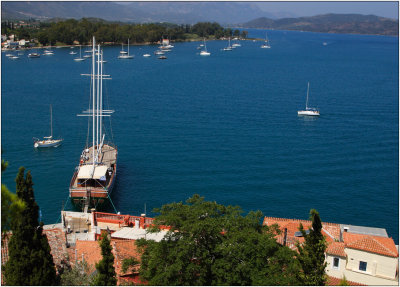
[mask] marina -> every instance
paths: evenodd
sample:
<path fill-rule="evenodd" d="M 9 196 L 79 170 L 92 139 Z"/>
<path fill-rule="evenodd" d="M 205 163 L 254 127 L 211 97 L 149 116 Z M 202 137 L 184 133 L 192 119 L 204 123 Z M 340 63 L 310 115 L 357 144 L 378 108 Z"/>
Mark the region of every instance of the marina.
<path fill-rule="evenodd" d="M 246 211 L 259 209 L 266 214 L 288 218 L 304 218 L 311 207 L 320 211 L 323 219 L 329 222 L 347 222 L 354 225 L 383 227 L 398 240 L 398 203 L 398 60 L 398 38 L 385 36 L 344 35 L 285 31 L 267 31 L 274 47 L 260 50 L 266 35 L 266 30 L 249 30 L 249 36 L 263 41 L 240 41 L 241 46 L 228 53 L 222 51 L 228 41 L 207 41 L 207 51 L 212 53 L 212 57 L 199 57 L 198 42 L 174 43 L 166 61 L 159 61 L 156 55 L 148 58 L 140 56 L 131 61 L 117 60 L 121 46 L 103 47 L 104 73 L 112 75 L 112 81 L 104 81 L 103 91 L 110 93 L 109 104 L 116 113 L 110 118 L 114 140 L 105 142 L 98 159 L 110 168 L 114 154 L 112 142 L 118 145 L 118 176 L 114 177 L 111 198 L 118 213 L 127 214 L 133 211 L 141 213 L 146 204 L 150 217 L 152 209 L 174 201 L 180 202 L 195 193 L 225 204 L 239 205 Z M 58 222 L 61 207 L 71 208 L 69 187 L 79 183 L 75 177 L 76 167 L 94 164 L 97 152 L 90 137 L 86 144 L 89 118 L 75 117 L 90 101 L 90 80 L 80 74 L 90 74 L 92 61 L 75 62 L 69 48 L 59 48 L 53 56 L 30 60 L 26 54 L 14 62 L 2 52 L 2 158 L 9 162 L 9 166 L 2 176 L 2 180 L 12 191 L 15 187 L 14 179 L 20 165 L 32 171 L 36 199 L 41 209 L 45 223 Z M 34 149 L 31 138 L 43 134 L 43 127 L 27 123 L 42 123 L 50 102 L 57 113 L 57 131 L 65 140 L 57 149 Z M 304 108 L 307 81 L 313 86 L 310 92 L 310 106 L 319 107 L 322 117 L 297 117 L 297 111 Z M 136 55 L 153 54 L 158 45 L 135 46 Z M 76 194 L 78 200 L 87 200 L 87 194 Z M 99 178 L 108 174 L 99 168 Z M 95 196 L 94 186 L 89 195 L 92 200 Z M 103 211 L 116 213 L 113 206 Z"/>

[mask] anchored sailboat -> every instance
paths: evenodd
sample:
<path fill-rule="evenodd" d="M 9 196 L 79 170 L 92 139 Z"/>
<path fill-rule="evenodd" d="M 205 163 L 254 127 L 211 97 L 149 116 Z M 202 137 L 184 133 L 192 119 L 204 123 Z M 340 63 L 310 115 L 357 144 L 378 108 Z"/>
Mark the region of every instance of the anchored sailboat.
<path fill-rule="evenodd" d="M 205 42 L 205 38 L 203 39 L 204 43 L 204 51 L 203 49 L 200 53 L 200 55 L 205 56 L 209 56 L 210 54 L 211 53 L 207 51 L 206 43 Z"/>
<path fill-rule="evenodd" d="M 103 117 L 110 117 L 114 110 L 103 110 L 103 97 L 102 92 L 103 88 L 103 80 L 110 79 L 109 75 L 103 75 L 103 53 L 100 49 L 100 44 L 96 50 L 95 39 L 93 36 L 92 63 L 92 73 L 86 76 L 91 76 L 91 103 L 88 110 L 84 111 L 80 116 L 87 116 L 91 118 L 91 124 L 92 142 L 87 142 L 81 154 L 79 164 L 76 168 L 70 183 L 69 192 L 73 203 L 78 206 L 82 206 L 87 213 L 89 206 L 97 206 L 105 202 L 109 197 L 115 183 L 117 170 L 117 147 L 111 142 L 112 136 L 105 142 L 106 133 L 103 129 Z"/>
<path fill-rule="evenodd" d="M 121 52 L 120 50 L 120 55 L 117 57 L 120 59 L 133 59 L 134 57 L 133 55 L 129 55 L 129 38 L 128 40 L 128 51 L 126 52 L 122 50 Z"/>
<path fill-rule="evenodd" d="M 317 109 L 308 107 L 308 103 L 309 89 L 309 81 L 308 83 L 307 93 L 306 104 L 306 108 L 307 109 L 298 111 L 298 115 L 315 116 L 319 116 L 320 114 L 318 110 Z"/>
<path fill-rule="evenodd" d="M 34 147 L 36 148 L 55 147 L 60 146 L 63 140 L 64 139 L 53 139 L 52 119 L 52 107 L 50 104 L 50 129 L 51 133 L 50 136 L 46 137 L 45 136 L 43 140 L 40 140 L 36 138 L 34 138 Z"/>
<path fill-rule="evenodd" d="M 260 47 L 265 49 L 266 48 L 271 48 L 268 38 L 267 34 L 266 32 L 266 37 L 265 44 L 264 44 Z"/>

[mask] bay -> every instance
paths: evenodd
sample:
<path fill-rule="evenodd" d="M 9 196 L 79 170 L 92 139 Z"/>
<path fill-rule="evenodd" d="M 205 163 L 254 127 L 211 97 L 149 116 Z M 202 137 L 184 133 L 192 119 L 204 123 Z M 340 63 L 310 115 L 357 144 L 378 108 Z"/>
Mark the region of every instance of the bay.
<path fill-rule="evenodd" d="M 240 205 L 244 211 L 259 210 L 268 216 L 307 219 L 310 208 L 319 210 L 322 221 L 385 228 L 398 244 L 399 208 L 398 185 L 399 180 L 398 125 L 398 38 L 385 36 L 347 35 L 284 31 L 267 31 L 272 49 L 261 49 L 261 41 L 241 41 L 242 46 L 231 52 L 222 51 L 228 41 L 207 41 L 207 48 L 212 54 L 208 57 L 199 56 L 198 42 L 174 43 L 175 47 L 167 55 L 168 59 L 161 61 L 153 54 L 157 46 L 131 46 L 129 51 L 136 56 L 133 60 L 116 59 L 121 47 L 104 47 L 105 73 L 111 75 L 112 80 L 104 82 L 110 107 L 117 112 L 112 116 L 112 133 L 119 152 L 117 182 L 111 197 L 120 214 L 141 214 L 145 208 L 148 215 L 153 216 L 152 209 L 174 201 L 183 201 L 196 193 L 223 204 Z M 11 190 L 15 190 L 15 179 L 19 166 L 24 166 L 32 172 L 35 193 L 45 224 L 59 221 L 61 208 L 68 203 L 68 186 L 86 141 L 87 119 L 75 116 L 89 106 L 89 79 L 80 75 L 90 72 L 90 61 L 74 62 L 69 48 L 54 49 L 55 55 L 30 60 L 26 53 L 18 60 L 11 60 L 2 53 L 2 158 L 9 162 L 9 167 L 2 175 L 2 180 Z M 65 138 L 63 145 L 54 149 L 34 150 L 32 138 L 46 136 L 49 132 L 49 104 L 53 106 L 53 135 Z M 312 119 L 297 116 L 297 110 L 304 108 L 308 82 L 310 82 L 309 105 L 320 109 L 321 117 Z M 265 30 L 251 30 L 248 37 L 265 38 Z M 152 54 L 148 59 L 141 56 L 146 53 Z"/>

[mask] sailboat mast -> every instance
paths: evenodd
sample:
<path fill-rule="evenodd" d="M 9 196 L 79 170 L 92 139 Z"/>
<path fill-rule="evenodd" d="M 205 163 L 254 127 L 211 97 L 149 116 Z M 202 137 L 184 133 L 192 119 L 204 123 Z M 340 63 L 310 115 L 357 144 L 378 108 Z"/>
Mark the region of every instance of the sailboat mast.
<path fill-rule="evenodd" d="M 308 83 L 307 93 L 306 104 L 306 110 L 308 110 L 308 103 L 309 89 L 309 81 Z"/>
<path fill-rule="evenodd" d="M 101 51 L 100 60 L 101 58 L 100 64 L 101 62 L 100 68 L 101 66 L 100 75 L 100 110 L 100 117 L 99 137 L 101 141 L 102 139 L 102 114 L 103 110 L 102 105 L 103 100 L 102 99 L 102 90 L 103 72 L 103 51 Z M 99 49 L 100 51 L 100 46 Z"/>
<path fill-rule="evenodd" d="M 100 45 L 98 45 L 97 54 L 97 76 L 96 74 L 97 82 L 97 90 L 96 109 L 96 144 L 97 150 L 99 147 L 99 108 L 100 90 L 100 80 L 99 76 L 100 68 Z M 96 163 L 98 159 L 99 158 L 96 158 Z"/>
<path fill-rule="evenodd" d="M 128 57 L 129 55 L 129 37 L 128 39 Z"/>
<path fill-rule="evenodd" d="M 52 105 L 50 105 L 50 120 L 51 118 L 50 122 L 51 132 L 50 138 L 52 138 Z"/>
<path fill-rule="evenodd" d="M 93 96 L 92 107 L 92 155 L 93 167 L 93 171 L 94 173 L 95 161 L 95 115 L 95 98 L 96 94 L 95 83 L 95 71 L 95 37 L 93 37 L 92 44 L 92 72 L 93 86 L 92 90 L 93 90 L 92 98 Z"/>

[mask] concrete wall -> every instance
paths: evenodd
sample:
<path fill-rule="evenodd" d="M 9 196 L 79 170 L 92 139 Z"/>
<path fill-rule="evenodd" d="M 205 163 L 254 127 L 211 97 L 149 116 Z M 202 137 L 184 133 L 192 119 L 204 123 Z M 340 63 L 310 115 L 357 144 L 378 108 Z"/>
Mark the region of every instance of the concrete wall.
<path fill-rule="evenodd" d="M 327 254 L 326 257 L 327 266 L 326 271 L 327 275 L 338 278 L 342 278 L 345 276 L 347 280 L 367 285 L 399 285 L 398 276 L 396 278 L 396 271 L 398 268 L 398 258 L 394 258 L 349 248 L 345 248 L 345 252 L 347 255 L 347 259 L 342 257 Z M 367 268 L 365 272 L 359 270 L 359 262 L 361 261 L 367 262 Z M 339 257 L 339 268 L 333 268 L 333 257 Z"/>
<path fill-rule="evenodd" d="M 326 271 L 327 275 L 338 278 L 343 278 L 346 266 L 346 258 L 341 257 L 328 254 L 326 256 L 326 260 L 327 264 Z M 339 266 L 338 268 L 334 268 L 333 265 L 333 261 L 335 257 L 339 258 Z"/>

